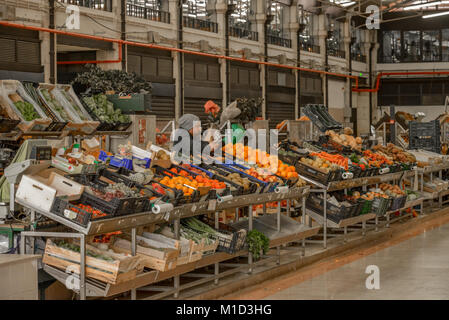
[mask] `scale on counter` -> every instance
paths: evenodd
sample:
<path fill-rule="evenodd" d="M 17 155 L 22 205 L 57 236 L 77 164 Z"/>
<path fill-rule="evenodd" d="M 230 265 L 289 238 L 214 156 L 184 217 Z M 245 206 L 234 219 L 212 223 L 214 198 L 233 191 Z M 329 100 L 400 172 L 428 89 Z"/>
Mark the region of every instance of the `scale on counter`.
<path fill-rule="evenodd" d="M 51 146 L 43 145 L 31 145 L 31 151 L 28 157 L 29 159 L 16 163 L 10 165 L 4 169 L 4 175 L 7 179 L 10 185 L 10 202 L 9 204 L 11 214 L 14 212 L 15 194 L 15 185 L 19 183 L 21 179 L 24 174 L 34 174 L 49 167 L 51 164 L 52 149 Z M 35 141 L 39 144 L 42 144 L 42 142 Z M 0 216 L 0 219 L 4 219 L 5 217 Z"/>

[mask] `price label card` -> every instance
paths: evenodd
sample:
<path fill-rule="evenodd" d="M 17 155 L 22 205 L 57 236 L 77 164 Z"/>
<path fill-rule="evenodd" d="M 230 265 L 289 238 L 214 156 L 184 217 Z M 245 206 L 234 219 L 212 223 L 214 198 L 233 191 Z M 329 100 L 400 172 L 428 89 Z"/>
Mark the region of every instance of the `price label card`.
<path fill-rule="evenodd" d="M 208 211 L 215 211 L 217 202 L 214 198 L 214 200 L 210 200 L 208 204 Z"/>

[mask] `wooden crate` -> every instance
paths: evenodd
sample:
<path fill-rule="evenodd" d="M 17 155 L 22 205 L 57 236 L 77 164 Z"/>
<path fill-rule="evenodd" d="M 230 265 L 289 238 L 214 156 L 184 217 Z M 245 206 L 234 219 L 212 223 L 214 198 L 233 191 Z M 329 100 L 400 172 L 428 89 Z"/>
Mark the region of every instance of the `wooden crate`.
<path fill-rule="evenodd" d="M 203 254 L 204 241 L 203 241 L 199 244 L 198 244 L 191 240 L 189 240 L 190 244 L 189 248 L 189 252 L 185 255 L 181 256 L 178 257 L 177 261 L 177 265 L 181 265 L 189 263 L 200 260 L 202 258 Z"/>
<path fill-rule="evenodd" d="M 210 254 L 211 253 L 215 252 L 218 246 L 219 242 L 217 239 L 214 243 L 208 245 L 204 244 L 203 247 L 203 251 L 202 249 L 203 254 L 206 253 Z"/>
<path fill-rule="evenodd" d="M 179 255 L 179 250 L 169 249 L 158 249 L 144 246 L 137 244 L 136 247 L 136 253 L 141 259 L 142 263 L 145 267 L 153 269 L 164 272 L 173 269 L 177 266 L 177 259 Z M 116 238 L 112 246 L 115 251 L 130 254 L 131 252 L 131 243 L 129 240 L 121 238 Z M 138 236 L 138 241 L 145 242 L 144 238 Z"/>
<path fill-rule="evenodd" d="M 93 278 L 107 283 L 116 284 L 134 279 L 136 276 L 137 272 L 141 267 L 141 262 L 139 258 L 130 256 L 126 257 L 122 257 L 114 253 L 100 250 L 90 245 L 86 245 L 86 249 L 98 253 L 109 256 L 117 260 L 111 262 L 92 257 L 86 255 L 86 277 Z M 69 270 L 78 274 L 80 274 L 80 253 L 67 249 L 59 247 L 50 239 L 48 239 L 46 245 L 45 252 L 43 258 L 43 263 L 56 267 L 63 270 Z"/>

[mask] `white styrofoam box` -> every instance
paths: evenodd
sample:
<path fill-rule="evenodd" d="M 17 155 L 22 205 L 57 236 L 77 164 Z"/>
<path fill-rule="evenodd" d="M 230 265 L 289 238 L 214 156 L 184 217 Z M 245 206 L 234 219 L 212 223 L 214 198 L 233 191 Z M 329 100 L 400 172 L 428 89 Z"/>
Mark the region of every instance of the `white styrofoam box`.
<path fill-rule="evenodd" d="M 147 158 L 151 159 L 152 152 L 142 149 L 136 146 L 132 145 L 131 150 L 133 156 L 139 159 L 143 159 Z"/>
<path fill-rule="evenodd" d="M 46 184 L 56 190 L 56 196 L 60 197 L 61 196 L 67 196 L 67 199 L 71 201 L 74 200 L 78 200 L 81 196 L 84 190 L 84 186 L 54 172 L 51 172 L 48 180 Z"/>
<path fill-rule="evenodd" d="M 16 193 L 16 199 L 20 200 L 33 206 L 34 207 L 47 211 L 50 211 L 51 207 L 56 196 L 57 190 L 25 174 L 22 178 Z"/>

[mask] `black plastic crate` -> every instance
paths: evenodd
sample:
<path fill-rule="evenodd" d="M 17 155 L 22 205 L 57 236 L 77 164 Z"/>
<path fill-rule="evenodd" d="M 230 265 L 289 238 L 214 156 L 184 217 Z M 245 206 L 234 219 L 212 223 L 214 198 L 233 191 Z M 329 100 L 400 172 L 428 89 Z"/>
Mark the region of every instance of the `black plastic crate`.
<path fill-rule="evenodd" d="M 0 133 L 7 133 L 13 131 L 21 121 L 19 120 L 15 120 L 1 117 L 0 120 Z"/>
<path fill-rule="evenodd" d="M 391 198 L 385 199 L 387 198 L 378 197 L 373 200 L 372 207 L 372 212 L 376 214 L 378 216 L 383 216 L 387 212 L 391 205 L 392 200 Z"/>
<path fill-rule="evenodd" d="M 114 216 L 119 216 L 136 213 L 144 212 L 149 210 L 149 199 L 145 197 L 137 197 L 115 198 L 110 201 L 104 200 L 90 193 L 84 192 L 80 199 L 80 203 L 86 204 L 91 206 L 102 211 L 107 214 L 110 214 Z"/>
<path fill-rule="evenodd" d="M 441 131 L 440 130 L 440 125 L 439 120 L 432 120 L 434 121 L 426 122 L 422 122 L 410 121 L 409 126 L 409 136 L 412 138 L 435 137 L 439 137 Z"/>
<path fill-rule="evenodd" d="M 126 123 L 116 123 L 111 130 L 112 131 L 126 131 L 132 124 L 132 122 L 128 122 Z"/>
<path fill-rule="evenodd" d="M 70 203 L 66 200 L 58 197 L 56 197 L 53 203 L 50 211 L 53 213 L 82 226 L 87 226 L 87 225 L 91 219 L 92 214 Z M 75 215 L 75 218 L 69 218 L 68 214 Z M 75 209 L 76 211 L 72 210 Z"/>
<path fill-rule="evenodd" d="M 219 223 L 218 231 L 221 233 L 229 236 L 229 238 L 225 237 L 217 236 L 218 243 L 217 252 L 225 252 L 231 254 L 233 254 L 243 249 L 246 243 L 247 231 L 243 229 L 239 230 L 229 225 L 223 223 Z M 214 229 L 214 221 L 211 219 L 204 216 L 202 221 L 207 224 Z"/>
<path fill-rule="evenodd" d="M 307 177 L 324 185 L 326 185 L 330 182 L 335 181 L 337 181 L 341 179 L 341 171 L 339 170 L 330 171 L 327 173 L 325 173 L 315 168 L 300 161 L 298 161 L 295 167 L 296 170 L 299 174 Z"/>
<path fill-rule="evenodd" d="M 403 195 L 405 196 L 397 197 L 393 198 L 391 202 L 390 209 L 389 207 L 388 211 L 392 211 L 397 210 L 404 207 L 405 204 L 407 199 L 407 195 Z"/>
<path fill-rule="evenodd" d="M 333 204 L 326 200 L 326 210 L 327 218 L 333 222 L 338 223 L 342 220 L 352 217 L 357 210 L 358 204 L 356 203 L 350 206 L 345 206 L 343 205 L 339 207 Z M 324 217 L 324 199 L 320 198 L 314 194 L 310 194 L 306 201 L 306 207 L 310 209 L 316 213 Z"/>
<path fill-rule="evenodd" d="M 440 136 L 433 138 L 410 138 L 409 145 L 409 149 L 421 149 L 437 153 L 441 153 Z"/>

